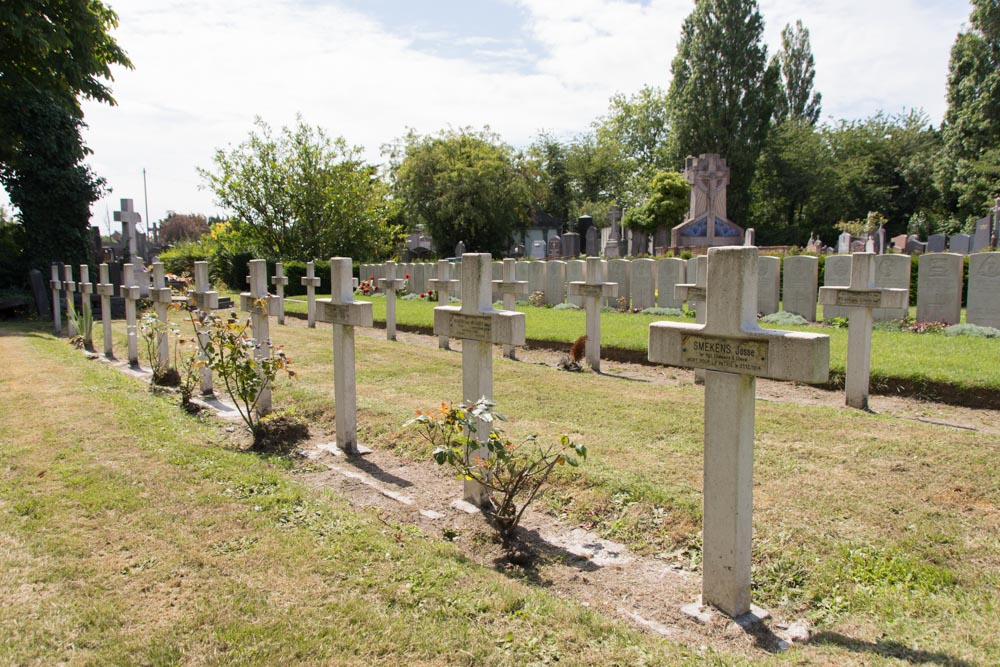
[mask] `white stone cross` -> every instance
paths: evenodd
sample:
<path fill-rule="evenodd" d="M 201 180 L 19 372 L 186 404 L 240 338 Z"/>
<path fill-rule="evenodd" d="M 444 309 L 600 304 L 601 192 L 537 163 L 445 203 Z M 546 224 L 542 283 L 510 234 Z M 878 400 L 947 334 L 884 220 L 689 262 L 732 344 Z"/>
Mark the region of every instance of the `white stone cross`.
<path fill-rule="evenodd" d="M 91 296 L 94 292 L 94 288 L 89 279 L 89 266 L 85 264 L 80 265 L 80 281 L 78 286 L 81 296 L 81 311 L 85 322 L 93 320 Z M 83 342 L 86 349 L 93 350 L 93 330 L 91 326 L 90 331 L 79 332 L 85 337 Z"/>
<path fill-rule="evenodd" d="M 251 312 L 251 324 L 253 332 L 253 337 L 256 341 L 255 358 L 259 360 L 269 358 L 271 350 L 269 331 L 268 309 L 270 305 L 271 297 L 267 290 L 267 272 L 266 261 L 262 259 L 254 259 L 249 262 L 249 277 L 250 291 L 240 293 L 241 310 Z M 272 391 L 269 384 L 265 384 L 260 393 L 255 407 L 258 414 L 262 416 L 270 413 L 272 408 Z"/>
<path fill-rule="evenodd" d="M 65 292 L 68 336 L 73 339 L 78 333 L 76 323 L 74 319 L 68 314 L 75 312 L 74 303 L 74 293 L 76 288 L 76 284 L 73 279 L 73 270 L 71 265 L 64 265 L 64 275 L 63 288 Z"/>
<path fill-rule="evenodd" d="M 276 262 L 275 267 L 275 274 L 271 279 L 272 284 L 276 287 L 276 294 L 273 298 L 272 302 L 276 311 L 277 323 L 282 326 L 285 322 L 285 313 L 284 286 L 288 284 L 288 277 L 284 275 L 282 262 Z"/>
<path fill-rule="evenodd" d="M 96 292 L 100 296 L 101 304 L 103 343 L 105 357 L 109 359 L 113 358 L 113 340 L 111 318 L 111 299 L 115 291 L 114 286 L 110 281 L 109 266 L 105 263 L 99 264 L 99 282 L 96 286 Z"/>
<path fill-rule="evenodd" d="M 585 281 L 573 281 L 569 283 L 569 295 L 585 298 L 586 322 L 586 331 L 587 339 L 585 347 L 586 359 L 591 368 L 596 372 L 600 372 L 600 317 L 601 313 L 600 306 L 604 299 L 617 297 L 618 291 L 618 284 L 614 282 L 606 282 L 606 264 L 598 257 L 588 257 L 586 261 L 585 274 Z"/>
<path fill-rule="evenodd" d="M 169 369 L 169 346 L 167 326 L 168 322 L 168 308 L 173 302 L 172 290 L 166 286 L 164 266 L 162 262 L 153 262 L 153 285 L 150 291 L 150 298 L 153 304 L 156 315 L 162 326 L 157 335 L 158 363 L 160 368 L 164 370 Z"/>
<path fill-rule="evenodd" d="M 674 298 L 694 306 L 696 323 L 705 324 L 705 301 L 706 295 L 705 288 L 707 277 L 707 257 L 701 256 L 695 259 L 695 268 L 696 274 L 694 283 L 675 284 L 674 293 Z M 695 368 L 694 372 L 695 378 L 695 384 L 704 384 L 705 370 L 700 368 Z"/>
<path fill-rule="evenodd" d="M 141 297 L 141 287 L 136 281 L 135 276 L 134 265 L 126 262 L 123 266 L 123 282 L 120 288 L 120 295 L 125 299 L 126 327 L 129 365 L 138 366 L 138 344 L 136 326 L 136 303 Z"/>
<path fill-rule="evenodd" d="M 449 305 L 449 294 L 452 289 L 458 287 L 458 280 L 450 279 L 450 274 L 451 264 L 446 260 L 439 260 L 437 263 L 437 277 L 427 280 L 431 289 L 438 293 L 438 305 Z M 449 340 L 448 336 L 439 336 L 439 349 L 449 349 Z"/>
<path fill-rule="evenodd" d="M 300 279 L 301 284 L 307 288 L 307 322 L 308 328 L 315 328 L 316 318 L 316 289 L 320 286 L 321 282 L 320 278 L 315 276 L 315 268 L 314 263 L 311 259 L 306 266 L 306 275 Z"/>
<path fill-rule="evenodd" d="M 354 326 L 373 327 L 373 310 L 371 302 L 355 301 L 353 297 L 352 262 L 350 258 L 335 257 L 330 259 L 331 283 L 331 299 L 318 299 L 318 320 L 332 323 L 333 337 L 336 447 L 348 454 L 356 454 L 361 452 L 357 438 L 355 347 Z"/>
<path fill-rule="evenodd" d="M 750 612 L 752 520 L 752 488 L 755 388 L 756 377 L 812 383 L 826 382 L 829 372 L 829 339 L 826 335 L 760 329 L 757 323 L 757 247 L 734 246 L 710 248 L 707 261 L 705 324 L 658 322 L 650 324 L 648 357 L 652 362 L 705 369 L 703 528 L 703 603 L 715 606 L 733 618 Z"/>
<path fill-rule="evenodd" d="M 463 401 L 473 403 L 482 398 L 492 401 L 492 344 L 524 345 L 525 341 L 525 315 L 519 312 L 494 310 L 492 304 L 491 257 L 490 253 L 467 253 L 462 256 L 461 269 L 462 302 L 460 307 L 444 305 L 434 308 L 434 332 L 439 335 L 462 339 Z M 484 488 L 477 482 L 466 480 L 464 484 L 464 499 L 480 506 L 485 502 Z M 487 423 L 480 423 L 476 436 L 481 443 L 487 440 L 490 428 Z M 486 457 L 489 453 L 484 446 L 476 451 L 467 453 L 471 457 Z"/>
<path fill-rule="evenodd" d="M 188 293 L 189 299 L 193 300 L 195 306 L 199 309 L 207 312 L 218 308 L 218 293 L 211 290 L 209 271 L 209 263 L 205 261 L 196 261 L 194 265 L 195 283 L 195 289 Z M 200 388 L 203 395 L 212 395 L 214 391 L 212 370 L 205 363 L 200 370 Z M 199 359 L 207 361 L 208 356 L 205 350 L 209 337 L 208 333 L 200 331 L 197 333 L 199 346 Z"/>
<path fill-rule="evenodd" d="M 62 307 L 60 293 L 62 290 L 63 284 L 59 277 L 59 272 L 58 265 L 54 263 L 51 266 L 51 274 L 50 285 L 52 293 L 53 307 L 54 333 L 58 336 L 62 334 L 61 313 Z"/>
<path fill-rule="evenodd" d="M 516 295 L 528 295 L 528 281 L 516 281 L 516 259 L 503 259 L 502 280 L 492 280 L 494 289 L 501 294 L 505 311 L 514 311 L 516 307 Z M 506 358 L 516 359 L 515 345 L 506 343 L 503 347 L 503 353 Z"/>
<path fill-rule="evenodd" d="M 384 263 L 384 277 L 377 280 L 379 288 L 383 290 L 386 300 L 386 334 L 387 340 L 396 340 L 396 318 L 395 314 L 396 298 L 396 291 L 403 288 L 405 284 L 405 279 L 396 277 L 396 263 L 393 261 L 388 261 Z"/>
<path fill-rule="evenodd" d="M 867 410 L 869 394 L 873 308 L 905 308 L 908 304 L 908 290 L 896 288 L 876 288 L 875 283 L 875 253 L 852 253 L 851 260 L 851 279 L 849 287 L 820 287 L 819 302 L 823 305 L 847 307 L 849 323 L 847 362 L 845 384 L 847 406 Z"/>
<path fill-rule="evenodd" d="M 132 199 L 120 199 L 121 210 L 114 212 L 114 220 L 122 223 L 123 230 L 125 233 L 128 245 L 129 259 L 132 260 L 136 259 L 137 253 L 137 229 L 136 224 L 141 222 L 141 215 L 135 211 Z"/>

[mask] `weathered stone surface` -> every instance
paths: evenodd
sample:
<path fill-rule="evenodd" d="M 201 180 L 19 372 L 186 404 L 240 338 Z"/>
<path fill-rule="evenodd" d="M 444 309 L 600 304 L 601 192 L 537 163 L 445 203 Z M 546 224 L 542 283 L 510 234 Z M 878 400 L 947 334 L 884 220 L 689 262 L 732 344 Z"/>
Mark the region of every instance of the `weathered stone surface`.
<path fill-rule="evenodd" d="M 962 299 L 963 273 L 964 264 L 962 255 L 947 253 L 928 253 L 920 256 L 918 275 L 917 300 L 917 321 L 922 322 L 939 321 L 952 324 L 960 322 Z"/>
<path fill-rule="evenodd" d="M 1000 252 L 976 253 L 969 258 L 969 279 L 966 321 L 971 324 L 992 327 L 1000 329 Z"/>
<path fill-rule="evenodd" d="M 816 257 L 800 255 L 785 258 L 783 268 L 783 281 L 782 300 L 783 310 L 800 315 L 808 321 L 812 322 L 816 321 L 816 311 L 818 288 L 818 261 Z"/>

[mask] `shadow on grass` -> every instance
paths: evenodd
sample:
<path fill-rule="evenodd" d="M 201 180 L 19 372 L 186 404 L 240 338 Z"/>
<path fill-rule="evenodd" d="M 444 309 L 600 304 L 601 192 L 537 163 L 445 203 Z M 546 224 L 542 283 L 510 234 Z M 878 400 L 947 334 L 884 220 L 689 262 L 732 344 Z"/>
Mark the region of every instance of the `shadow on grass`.
<path fill-rule="evenodd" d="M 856 639 L 834 632 L 819 632 L 810 639 L 809 644 L 835 646 L 856 653 L 869 653 L 882 657 L 903 660 L 912 664 L 928 664 L 945 665 L 949 667 L 976 667 L 976 664 L 944 653 L 920 650 L 908 647 L 901 643 L 890 639 L 884 639 L 873 642 Z"/>

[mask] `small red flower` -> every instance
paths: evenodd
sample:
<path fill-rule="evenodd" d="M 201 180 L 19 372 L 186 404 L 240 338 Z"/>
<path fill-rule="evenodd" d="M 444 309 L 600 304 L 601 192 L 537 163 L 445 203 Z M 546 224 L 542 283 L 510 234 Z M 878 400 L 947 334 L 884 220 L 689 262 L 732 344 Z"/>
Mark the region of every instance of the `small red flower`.
<path fill-rule="evenodd" d="M 426 293 L 421 293 L 420 296 L 421 300 L 422 299 L 426 298 Z"/>
<path fill-rule="evenodd" d="M 370 281 L 375 279 L 375 276 L 374 275 L 370 275 L 369 279 Z"/>
<path fill-rule="evenodd" d="M 405 274 L 404 277 L 404 279 L 410 279 L 410 274 Z"/>

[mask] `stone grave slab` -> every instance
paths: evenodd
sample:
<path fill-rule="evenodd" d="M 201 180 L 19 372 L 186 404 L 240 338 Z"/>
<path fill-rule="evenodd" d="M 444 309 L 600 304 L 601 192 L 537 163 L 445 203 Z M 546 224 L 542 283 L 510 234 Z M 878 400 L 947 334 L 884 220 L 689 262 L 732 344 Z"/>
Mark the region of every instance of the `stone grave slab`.
<path fill-rule="evenodd" d="M 931 322 L 938 321 L 950 324 L 959 323 L 961 314 L 964 263 L 962 255 L 950 253 L 927 253 L 920 257 L 918 273 L 917 300 L 917 322 Z"/>
<path fill-rule="evenodd" d="M 800 315 L 808 321 L 815 323 L 816 319 L 818 288 L 818 258 L 811 256 L 800 255 L 785 257 L 783 265 L 783 283 L 782 288 L 783 310 Z"/>

